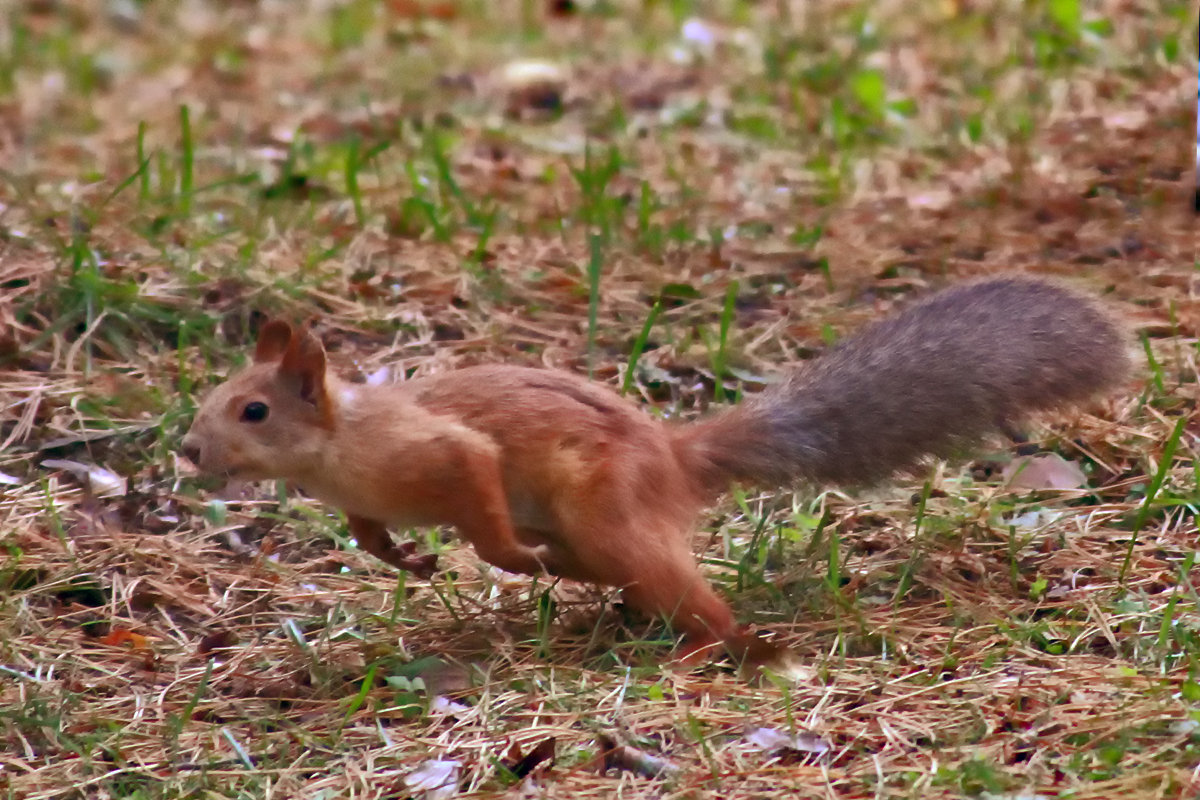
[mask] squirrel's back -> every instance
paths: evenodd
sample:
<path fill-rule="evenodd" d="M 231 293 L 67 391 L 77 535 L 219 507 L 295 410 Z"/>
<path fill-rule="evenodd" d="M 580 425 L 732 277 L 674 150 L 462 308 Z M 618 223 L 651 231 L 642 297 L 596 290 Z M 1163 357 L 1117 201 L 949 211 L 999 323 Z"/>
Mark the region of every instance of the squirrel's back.
<path fill-rule="evenodd" d="M 864 484 L 914 466 L 926 456 L 951 456 L 991 431 L 1011 425 L 1026 414 L 1079 402 L 1115 386 L 1127 373 L 1129 365 L 1125 332 L 1097 302 L 1057 283 L 1021 276 L 1008 276 L 956 286 L 917 302 L 893 317 L 871 324 L 821 357 L 796 369 L 778 384 L 724 413 L 677 431 L 677 451 L 710 490 L 719 490 L 732 479 L 776 486 L 793 481 Z"/>

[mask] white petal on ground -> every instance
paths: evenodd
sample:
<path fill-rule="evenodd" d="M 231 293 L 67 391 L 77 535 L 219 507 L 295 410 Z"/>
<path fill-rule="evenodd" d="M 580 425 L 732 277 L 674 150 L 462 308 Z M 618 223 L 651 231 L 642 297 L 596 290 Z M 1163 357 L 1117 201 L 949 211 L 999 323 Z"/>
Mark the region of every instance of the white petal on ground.
<path fill-rule="evenodd" d="M 1086 477 L 1079 465 L 1075 462 L 1069 461 L 1054 453 L 1044 453 L 1031 456 L 1015 458 L 1004 470 L 1003 476 L 1009 489 L 1029 491 L 1046 490 L 1067 490 L 1080 488 L 1087 485 Z"/>
<path fill-rule="evenodd" d="M 87 486 L 89 490 L 97 497 L 123 496 L 127 490 L 126 480 L 112 471 L 97 465 L 88 465 L 77 461 L 54 459 L 48 459 L 40 463 L 43 467 L 68 471 Z"/>
<path fill-rule="evenodd" d="M 422 796 L 424 800 L 445 800 L 454 796 L 458 790 L 459 773 L 461 769 L 461 763 L 453 760 L 428 760 L 403 779 L 407 788 L 415 792 L 425 792 Z"/>

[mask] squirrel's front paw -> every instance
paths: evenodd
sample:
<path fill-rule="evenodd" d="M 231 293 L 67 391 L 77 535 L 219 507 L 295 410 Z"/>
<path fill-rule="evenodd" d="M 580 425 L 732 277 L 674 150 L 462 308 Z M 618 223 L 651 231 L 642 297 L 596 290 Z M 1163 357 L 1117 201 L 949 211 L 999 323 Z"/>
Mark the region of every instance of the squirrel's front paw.
<path fill-rule="evenodd" d="M 428 579 L 437 573 L 437 556 L 433 554 L 427 554 L 419 556 L 414 555 L 406 557 L 404 568 L 415 575 L 420 578 Z"/>

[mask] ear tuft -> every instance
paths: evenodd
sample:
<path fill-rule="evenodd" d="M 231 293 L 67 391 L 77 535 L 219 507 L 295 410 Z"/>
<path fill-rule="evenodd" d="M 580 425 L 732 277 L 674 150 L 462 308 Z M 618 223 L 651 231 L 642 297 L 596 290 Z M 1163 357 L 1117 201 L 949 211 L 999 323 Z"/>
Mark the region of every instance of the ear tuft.
<path fill-rule="evenodd" d="M 294 337 L 292 327 L 288 322 L 278 319 L 274 319 L 266 322 L 260 329 L 254 356 L 255 363 L 263 363 L 281 360 L 290 348 Z"/>
<path fill-rule="evenodd" d="M 306 329 L 302 329 L 291 336 L 280 364 L 280 372 L 298 379 L 302 399 L 319 407 L 323 406 L 325 399 L 325 379 L 326 359 L 324 347 L 319 339 Z"/>

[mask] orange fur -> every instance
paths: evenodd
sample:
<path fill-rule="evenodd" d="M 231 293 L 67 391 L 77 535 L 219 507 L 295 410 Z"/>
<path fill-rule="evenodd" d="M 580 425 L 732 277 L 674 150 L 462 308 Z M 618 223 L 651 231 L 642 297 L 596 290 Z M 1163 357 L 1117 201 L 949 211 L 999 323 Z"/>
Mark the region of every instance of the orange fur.
<path fill-rule="evenodd" d="M 184 454 L 207 472 L 248 479 L 285 478 L 346 513 L 351 530 L 365 549 L 393 566 L 428 575 L 434 563 L 390 542 L 387 525 L 453 525 L 489 563 L 514 572 L 552 574 L 621 588 L 628 604 L 643 612 L 668 618 L 700 653 L 718 642 L 740 656 L 761 652 L 762 643 L 737 625 L 727 603 L 703 580 L 692 554 L 691 537 L 699 513 L 735 480 L 843 479 L 852 466 L 873 478 L 907 466 L 922 453 L 940 453 L 1024 412 L 1079 400 L 1111 385 L 1124 373 L 1122 334 L 1093 303 L 1053 284 L 1009 277 L 942 292 L 858 337 L 753 401 L 694 425 L 674 426 L 652 418 L 610 392 L 570 373 L 502 365 L 477 366 L 388 386 L 350 385 L 325 372 L 325 352 L 316 337 L 275 320 L 262 328 L 253 364 L 207 397 L 183 443 Z M 877 401 L 867 419 L 836 403 L 840 388 Z M 1004 382 L 1016 379 L 1025 364 L 1036 364 L 1038 384 L 1026 383 L 1018 400 L 1006 400 Z M 871 463 L 871 447 L 882 430 L 888 443 L 879 463 Z M 921 378 L 931 369 L 949 377 L 928 389 Z M 911 410 L 944 416 L 945 425 L 913 418 Z M 265 419 L 249 419 L 252 404 L 267 406 Z M 980 319 L 1001 329 L 978 331 Z"/>

